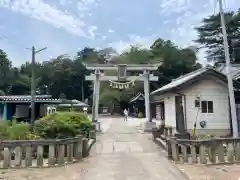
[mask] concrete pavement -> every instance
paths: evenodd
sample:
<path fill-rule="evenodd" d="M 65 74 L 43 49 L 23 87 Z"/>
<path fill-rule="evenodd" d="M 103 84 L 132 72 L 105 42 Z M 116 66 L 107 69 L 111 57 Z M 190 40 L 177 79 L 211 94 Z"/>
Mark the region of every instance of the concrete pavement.
<path fill-rule="evenodd" d="M 86 173 L 83 178 L 85 180 L 93 180 L 97 179 L 102 180 L 102 179 L 109 180 L 140 180 L 142 179 L 147 180 L 187 180 L 187 178 L 167 159 L 164 151 L 159 147 L 153 143 L 151 139 L 151 135 L 142 134 L 137 132 L 136 126 L 142 122 L 138 119 L 131 119 L 130 118 L 128 122 L 124 122 L 122 118 L 112 118 L 111 124 L 107 130 L 105 128 L 105 132 L 99 136 L 96 145 L 92 151 L 92 156 L 87 160 L 88 168 Z M 102 124 L 104 124 L 104 120 L 102 120 Z"/>

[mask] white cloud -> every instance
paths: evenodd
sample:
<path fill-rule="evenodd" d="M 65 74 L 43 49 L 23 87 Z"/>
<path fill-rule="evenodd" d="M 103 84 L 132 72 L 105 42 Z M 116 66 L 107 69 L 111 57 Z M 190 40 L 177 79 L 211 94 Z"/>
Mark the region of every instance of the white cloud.
<path fill-rule="evenodd" d="M 114 30 L 110 28 L 109 30 L 108 28 L 108 32 L 111 33 L 116 32 Z"/>
<path fill-rule="evenodd" d="M 55 6 L 50 6 L 49 4 L 45 3 L 41 0 L 0 0 L 0 7 L 6 8 L 12 10 L 12 11 L 21 13 L 25 15 L 41 21 L 43 21 L 58 28 L 62 28 L 71 33 L 75 34 L 79 36 L 87 37 L 87 36 L 83 29 L 86 26 L 84 21 L 80 19 L 79 18 L 62 11 Z"/>
<path fill-rule="evenodd" d="M 88 32 L 90 35 L 92 39 L 93 37 L 93 40 L 96 36 L 96 32 L 98 28 L 97 26 L 92 26 L 88 28 Z"/>
<path fill-rule="evenodd" d="M 112 48 L 114 49 L 119 53 L 120 53 L 130 48 L 132 46 L 130 45 L 135 45 L 140 46 L 144 48 L 149 48 L 156 39 L 156 36 L 155 35 L 147 37 L 142 37 L 135 35 L 129 35 L 129 40 L 127 41 L 123 41 L 121 40 L 117 42 L 113 42 L 108 44 L 108 46 L 114 47 Z"/>
<path fill-rule="evenodd" d="M 100 6 L 101 4 L 100 0 L 79 0 L 77 4 L 77 9 L 80 11 L 87 11 L 93 6 Z"/>

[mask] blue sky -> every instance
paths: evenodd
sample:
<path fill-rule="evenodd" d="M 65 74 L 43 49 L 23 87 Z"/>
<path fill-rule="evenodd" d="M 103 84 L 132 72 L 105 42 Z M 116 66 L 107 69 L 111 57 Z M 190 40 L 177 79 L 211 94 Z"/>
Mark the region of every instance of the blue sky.
<path fill-rule="evenodd" d="M 159 37 L 172 40 L 178 45 L 182 47 L 195 44 L 191 41 L 196 39 L 196 33 L 193 28 L 201 23 L 201 19 L 206 16 L 218 11 L 216 0 L 0 0 L 0 48 L 7 52 L 14 65 L 18 65 L 31 59 L 31 52 L 25 49 L 34 45 L 37 48 L 49 47 L 48 49 L 37 55 L 37 61 L 43 61 L 61 54 L 66 54 L 75 55 L 78 49 L 88 46 L 99 48 L 109 47 L 111 46 L 120 52 L 126 49 L 132 44 L 142 45 L 144 47 L 149 47 L 155 39 Z M 225 0 L 224 7 L 226 9 L 237 10 L 240 6 L 240 0 Z M 203 62 L 204 52 L 199 52 L 199 59 Z"/>

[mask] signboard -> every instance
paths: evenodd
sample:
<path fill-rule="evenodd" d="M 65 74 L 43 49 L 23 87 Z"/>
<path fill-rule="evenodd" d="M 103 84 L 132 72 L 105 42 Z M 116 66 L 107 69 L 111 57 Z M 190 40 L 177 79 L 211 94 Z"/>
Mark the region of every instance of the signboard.
<path fill-rule="evenodd" d="M 125 81 L 127 77 L 127 65 L 125 64 L 119 64 L 118 67 L 118 80 L 121 81 Z"/>

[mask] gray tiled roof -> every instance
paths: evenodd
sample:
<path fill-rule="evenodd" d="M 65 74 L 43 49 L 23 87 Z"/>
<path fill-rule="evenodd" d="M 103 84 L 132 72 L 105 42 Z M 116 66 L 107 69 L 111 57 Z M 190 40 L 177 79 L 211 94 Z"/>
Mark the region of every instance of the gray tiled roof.
<path fill-rule="evenodd" d="M 187 74 L 179 77 L 180 78 L 175 79 L 170 83 L 150 93 L 150 95 L 157 94 L 155 93 L 165 92 L 177 87 L 191 80 L 204 73 L 208 71 L 212 71 L 223 75 L 223 74 L 211 68 L 205 67 Z"/>
<path fill-rule="evenodd" d="M 20 103 L 25 103 L 23 102 L 27 103 L 31 102 L 31 96 L 27 95 L 14 95 L 10 96 L 0 96 L 0 101 L 9 102 L 15 103 L 13 102 Z M 35 99 L 35 102 L 39 102 L 52 103 L 61 103 L 61 100 L 60 99 L 56 99 L 50 98 L 53 96 L 49 95 L 37 95 Z"/>
<path fill-rule="evenodd" d="M 230 71 L 231 74 L 233 79 L 239 79 L 240 75 L 240 64 L 231 64 Z M 227 65 L 223 64 L 219 66 L 214 69 L 226 75 L 227 71 L 226 73 L 226 66 Z"/>
<path fill-rule="evenodd" d="M 130 102 L 133 102 L 139 99 L 140 98 L 142 98 L 144 101 L 145 98 L 143 94 L 142 93 L 138 93 L 137 95 L 130 100 Z"/>

